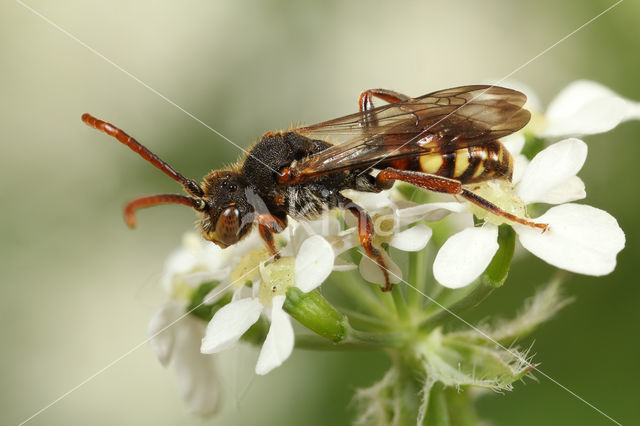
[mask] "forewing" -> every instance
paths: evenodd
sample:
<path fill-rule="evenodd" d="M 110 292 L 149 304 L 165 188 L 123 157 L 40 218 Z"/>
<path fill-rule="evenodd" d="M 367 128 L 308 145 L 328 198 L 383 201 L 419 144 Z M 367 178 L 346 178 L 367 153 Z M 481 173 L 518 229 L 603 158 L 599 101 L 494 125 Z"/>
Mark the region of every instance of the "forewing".
<path fill-rule="evenodd" d="M 396 158 L 446 152 L 491 141 L 515 132 L 525 126 L 530 118 L 529 112 L 521 108 L 526 101 L 526 96 L 519 92 L 501 87 L 476 85 L 447 89 L 397 103 L 384 105 L 368 111 L 353 114 L 311 126 L 294 130 L 308 137 L 325 139 L 342 138 L 341 142 L 297 165 L 300 174 L 322 174 L 345 169 L 366 167 Z"/>

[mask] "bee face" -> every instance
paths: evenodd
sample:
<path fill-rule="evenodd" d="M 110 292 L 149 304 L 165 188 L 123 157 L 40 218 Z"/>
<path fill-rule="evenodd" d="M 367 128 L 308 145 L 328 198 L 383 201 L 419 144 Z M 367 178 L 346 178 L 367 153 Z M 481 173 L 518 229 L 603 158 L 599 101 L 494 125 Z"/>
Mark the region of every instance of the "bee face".
<path fill-rule="evenodd" d="M 253 209 L 247 200 L 246 193 L 247 184 L 242 176 L 238 173 L 227 171 L 214 171 L 207 176 L 203 185 L 204 197 L 207 207 L 203 212 L 201 226 L 203 237 L 221 247 L 225 248 L 241 240 L 249 231 L 253 222 Z"/>

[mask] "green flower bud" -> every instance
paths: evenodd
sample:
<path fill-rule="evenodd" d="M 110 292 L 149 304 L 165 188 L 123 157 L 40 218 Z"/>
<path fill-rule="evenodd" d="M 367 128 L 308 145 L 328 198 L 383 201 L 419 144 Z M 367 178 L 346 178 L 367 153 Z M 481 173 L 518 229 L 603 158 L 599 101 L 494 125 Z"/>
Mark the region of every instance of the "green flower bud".
<path fill-rule="evenodd" d="M 318 291 L 313 291 L 306 293 L 295 287 L 290 287 L 287 292 L 287 297 L 283 307 L 285 311 L 306 327 L 318 334 L 334 342 L 338 342 L 345 339 L 349 328 L 346 317 L 345 317 L 332 307 Z"/>

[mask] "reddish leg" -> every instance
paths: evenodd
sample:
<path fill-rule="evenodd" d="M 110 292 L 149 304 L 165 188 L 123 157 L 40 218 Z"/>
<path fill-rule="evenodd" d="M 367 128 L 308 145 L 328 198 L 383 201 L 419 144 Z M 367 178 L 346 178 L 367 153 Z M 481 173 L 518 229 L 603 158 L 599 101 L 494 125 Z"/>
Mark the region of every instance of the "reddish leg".
<path fill-rule="evenodd" d="M 373 97 L 376 97 L 385 101 L 389 103 L 396 103 L 404 101 L 411 99 L 407 96 L 390 90 L 384 89 L 371 89 L 361 93 L 358 103 L 360 111 L 363 112 L 373 109 L 374 107 L 372 100 Z"/>
<path fill-rule="evenodd" d="M 360 242 L 367 255 L 376 262 L 384 274 L 385 280 L 385 285 L 382 289 L 382 291 L 387 292 L 391 290 L 391 284 L 389 276 L 388 268 L 382 255 L 379 249 L 373 246 L 374 226 L 372 219 L 364 209 L 349 199 L 344 199 L 342 208 L 348 210 L 358 218 L 358 229 Z"/>
<path fill-rule="evenodd" d="M 265 214 L 257 214 L 257 220 L 260 234 L 267 247 L 276 260 L 280 258 L 280 254 L 275 243 L 274 234 L 282 232 L 286 228 L 286 224 L 282 219 L 267 213 Z"/>
<path fill-rule="evenodd" d="M 373 102 L 373 96 L 392 104 L 408 100 L 408 96 L 390 90 L 382 89 L 371 89 L 361 93 L 358 103 L 360 111 L 363 115 L 362 119 L 362 123 L 365 127 L 377 125 L 377 118 L 375 113 L 369 112 L 375 108 Z"/>
<path fill-rule="evenodd" d="M 381 185 L 388 184 L 394 180 L 399 180 L 436 192 L 446 193 L 460 196 L 495 215 L 503 217 L 508 220 L 532 227 L 542 229 L 544 233 L 549 226 L 546 224 L 536 223 L 514 215 L 505 211 L 496 205 L 472 192 L 463 188 L 459 181 L 438 176 L 419 172 L 398 170 L 391 168 L 386 168 L 378 174 L 376 179 Z"/>
<path fill-rule="evenodd" d="M 360 112 L 363 113 L 362 122 L 364 126 L 371 126 L 375 125 L 377 120 L 374 114 L 366 113 L 374 108 L 373 101 L 373 96 L 392 104 L 408 100 L 411 97 L 386 89 L 371 89 L 361 93 L 358 102 Z M 295 168 L 286 167 L 281 172 L 278 178 L 278 184 L 296 184 L 303 183 Z"/>

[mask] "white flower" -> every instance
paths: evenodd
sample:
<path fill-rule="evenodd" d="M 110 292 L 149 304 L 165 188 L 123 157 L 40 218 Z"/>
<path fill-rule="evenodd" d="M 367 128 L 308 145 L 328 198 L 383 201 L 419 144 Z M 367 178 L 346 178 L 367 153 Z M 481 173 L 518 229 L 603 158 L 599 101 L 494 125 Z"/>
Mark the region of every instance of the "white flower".
<path fill-rule="evenodd" d="M 527 86 L 521 83 L 512 81 L 504 84 L 508 87 L 521 91 L 527 95 L 527 102 L 525 107 L 532 112 L 532 121 L 523 129 L 540 137 L 558 139 L 571 136 L 583 136 L 606 132 L 614 128 L 622 122 L 635 119 L 640 119 L 640 103 L 624 98 L 608 88 L 596 82 L 587 80 L 577 80 L 565 87 L 550 103 L 546 111 L 542 112 L 541 103 L 535 93 Z"/>
<path fill-rule="evenodd" d="M 640 103 L 626 99 L 600 84 L 592 81 L 584 80 L 579 80 L 572 83 L 562 90 L 550 103 L 546 113 L 547 126 L 541 132 L 541 137 L 555 137 L 588 135 L 606 132 L 614 128 L 622 122 L 634 119 L 640 119 Z"/>
<path fill-rule="evenodd" d="M 247 237 L 247 241 L 233 250 L 226 252 L 194 233 L 187 233 L 183 238 L 183 244 L 170 255 L 166 261 L 161 280 L 171 300 L 157 310 L 152 317 L 148 326 L 149 343 L 164 367 L 172 366 L 176 374 L 180 391 L 190 411 L 203 416 L 211 415 L 219 409 L 220 387 L 211 357 L 202 354 L 199 349 L 200 343 L 205 333 L 205 326 L 203 322 L 189 315 L 185 315 L 193 293 L 203 283 L 215 280 L 220 282 L 207 298 L 207 303 L 212 303 L 225 293 L 223 282 L 228 282 L 233 267 L 238 264 L 238 257 L 257 244 L 256 238 Z"/>
<path fill-rule="evenodd" d="M 202 353 L 217 353 L 234 345 L 251 326 L 257 322 L 262 314 L 270 318 L 271 324 L 256 365 L 256 373 L 260 375 L 266 374 L 283 363 L 291 354 L 294 344 L 294 333 L 289 315 L 284 312 L 283 308 L 288 288 L 295 285 L 303 291 L 308 292 L 320 285 L 332 271 L 335 254 L 329 242 L 320 235 L 314 235 L 303 241 L 299 247 L 289 247 L 291 251 L 297 253 L 296 257 L 284 257 L 266 266 L 260 265 L 260 279 L 253 281 L 252 294 L 246 295 L 248 287 L 242 287 L 237 290 L 232 301 L 217 311 L 207 327 L 205 336 L 202 340 L 201 349 Z M 295 245 L 294 239 L 291 246 Z"/>
<path fill-rule="evenodd" d="M 395 188 L 377 193 L 361 193 L 354 191 L 342 191 L 352 200 L 367 211 L 374 223 L 374 244 L 380 251 L 390 272 L 389 278 L 392 283 L 399 283 L 402 278 L 402 272 L 400 268 L 380 245 L 384 243 L 399 250 L 411 252 L 420 251 L 426 246 L 432 235 L 432 229 L 423 224 L 418 224 L 412 227 L 407 226 L 422 220 L 429 221 L 436 221 L 441 219 L 452 211 L 462 212 L 466 208 L 462 204 L 455 202 L 447 202 L 419 204 L 403 199 Z M 376 262 L 367 256 L 363 256 L 358 268 L 363 278 L 371 283 L 386 284 L 385 275 Z M 349 234 L 350 238 L 345 240 L 344 244 L 346 248 L 356 247 L 360 245 L 356 218 L 351 215 L 345 215 L 345 221 L 353 226 L 341 234 L 343 238 Z"/>
<path fill-rule="evenodd" d="M 192 291 L 198 288 L 200 284 L 215 280 L 221 281 L 230 275 L 230 265 L 222 250 L 216 245 L 204 240 L 197 234 L 190 232 L 183 236 L 182 245 L 171 253 L 165 263 L 161 281 L 165 289 L 173 299 L 185 300 L 189 298 Z"/>
<path fill-rule="evenodd" d="M 164 368 L 171 366 L 175 371 L 178 381 L 179 390 L 188 407 L 190 412 L 203 416 L 213 415 L 219 408 L 220 404 L 220 385 L 211 358 L 200 353 L 199 348 L 200 342 L 204 333 L 204 323 L 190 316 L 184 317 L 187 304 L 183 302 L 172 301 L 160 308 L 152 317 L 147 330 L 150 340 L 150 344 Z"/>
<path fill-rule="evenodd" d="M 552 145 L 540 152 L 529 164 L 517 163 L 527 168 L 518 174 L 521 178 L 513 191 L 506 182 L 491 181 L 477 185 L 474 191 L 510 212 L 521 217 L 526 213 L 526 204 L 537 203 L 559 204 L 533 221 L 548 224 L 549 228 L 546 232 L 527 226 L 510 223 L 517 233 L 522 246 L 548 263 L 569 271 L 596 276 L 608 274 L 614 269 L 617 253 L 624 247 L 625 237 L 616 220 L 606 212 L 586 205 L 564 204 L 585 197 L 584 184 L 576 175 L 586 159 L 587 145 L 578 139 L 568 139 Z M 486 220 L 482 227 L 467 228 L 449 238 L 441 248 L 436 257 L 433 269 L 436 279 L 443 285 L 450 288 L 458 288 L 469 284 L 485 270 L 498 248 L 497 240 L 499 224 L 508 222 L 477 207 L 471 207 L 474 214 Z"/>

